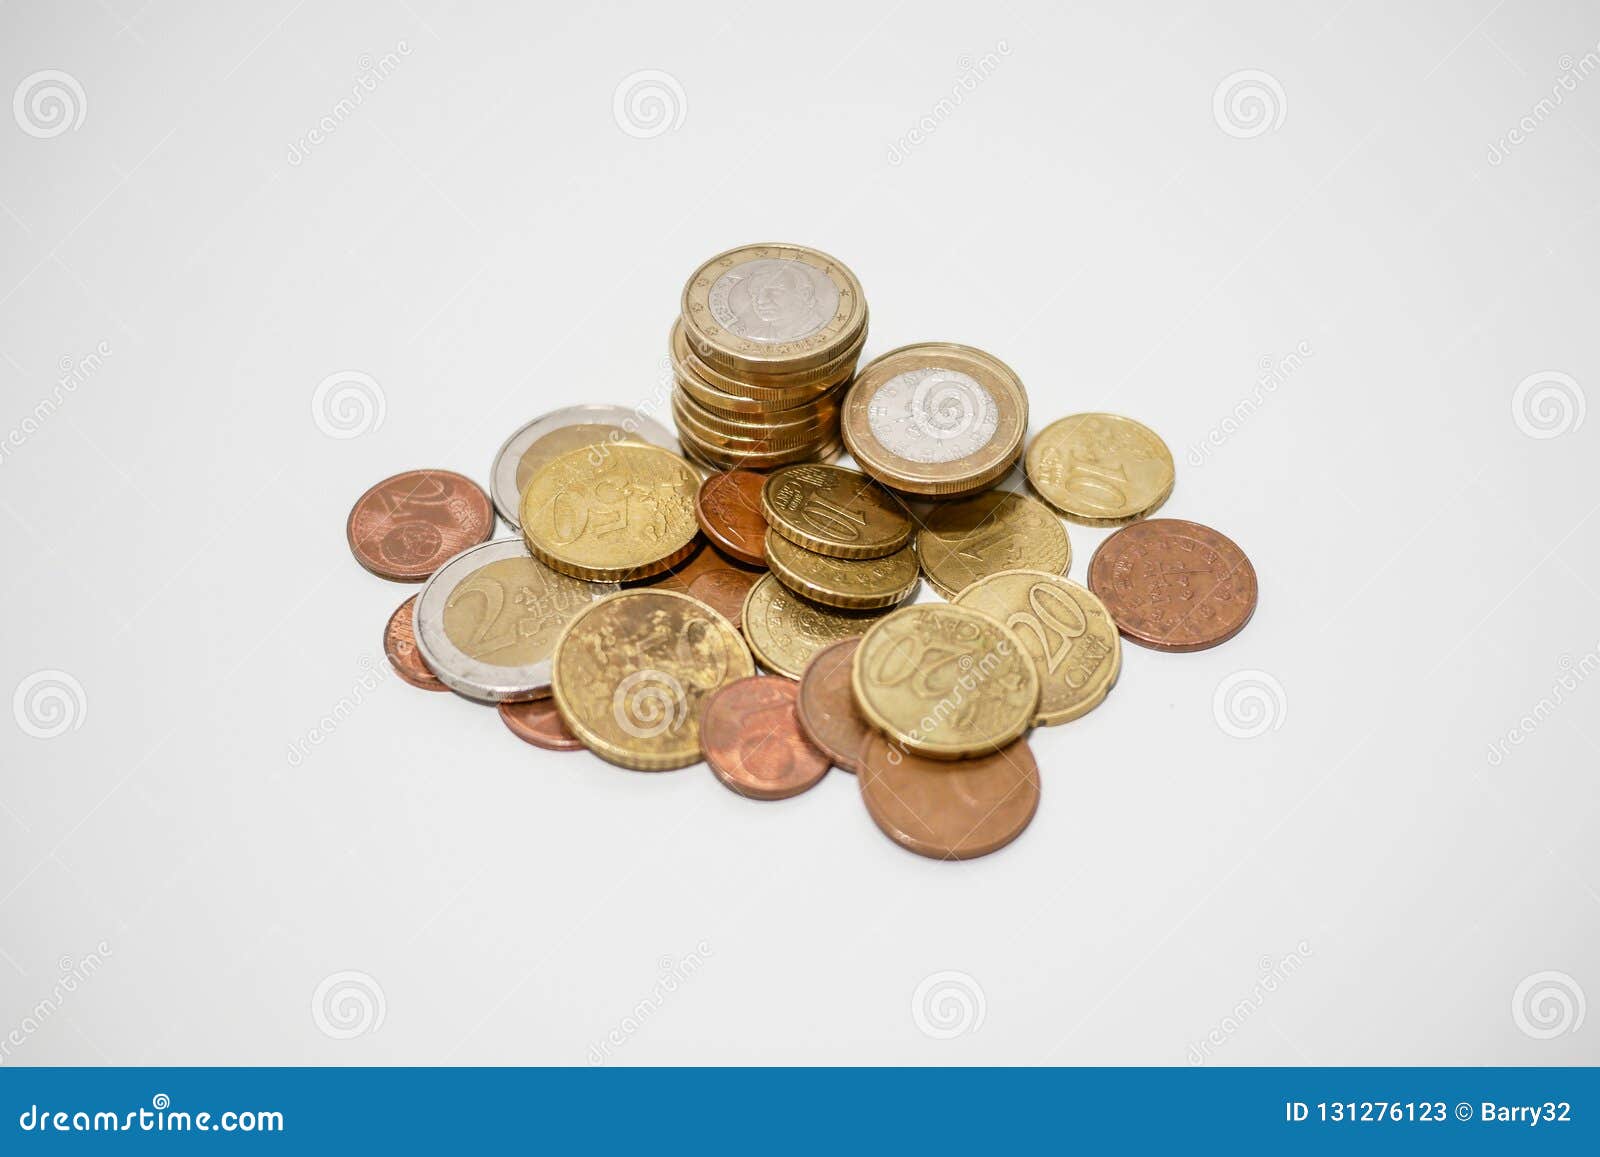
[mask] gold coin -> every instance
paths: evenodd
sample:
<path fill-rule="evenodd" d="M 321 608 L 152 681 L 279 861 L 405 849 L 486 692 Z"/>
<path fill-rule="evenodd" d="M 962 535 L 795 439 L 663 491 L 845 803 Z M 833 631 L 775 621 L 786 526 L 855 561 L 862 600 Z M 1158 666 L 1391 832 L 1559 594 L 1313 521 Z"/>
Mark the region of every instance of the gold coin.
<path fill-rule="evenodd" d="M 765 540 L 765 560 L 775 576 L 793 591 L 816 602 L 841 608 L 858 610 L 891 607 L 903 601 L 915 589 L 918 578 L 918 565 L 915 551 L 909 546 L 882 558 L 858 560 L 832 558 L 801 548 L 768 528 Z"/>
<path fill-rule="evenodd" d="M 1064 527 L 1054 513 L 1036 499 L 1007 491 L 992 490 L 966 499 L 936 505 L 917 532 L 915 543 L 920 566 L 936 590 L 950 600 L 971 583 L 989 574 L 1024 566 L 1059 574 L 1067 573 L 1071 558 L 1070 543 Z"/>
<path fill-rule="evenodd" d="M 767 374 L 797 371 L 830 362 L 855 341 L 866 324 L 866 302 L 859 283 L 849 269 L 827 254 L 802 246 L 772 243 L 743 246 L 711 258 L 692 275 L 683 291 L 681 312 L 687 344 L 699 359 L 725 372 Z"/>
<path fill-rule="evenodd" d="M 531 552 L 553 570 L 593 581 L 616 581 L 645 577 L 665 569 L 692 551 L 698 530 L 693 503 L 702 477 L 678 455 L 651 445 L 621 443 L 575 449 L 538 468 L 523 494 L 520 515 L 521 528 Z"/>
<path fill-rule="evenodd" d="M 607 761 L 636 770 L 667 770 L 700 761 L 699 720 L 704 699 L 724 684 L 755 674 L 753 660 L 742 638 L 725 617 L 688 595 L 657 589 L 640 589 L 612 595 L 587 608 L 567 625 L 556 645 L 552 665 L 552 688 L 562 719 L 588 748 Z"/>
<path fill-rule="evenodd" d="M 681 408 L 691 416 L 695 423 L 711 431 L 738 438 L 755 439 L 814 432 L 824 428 L 837 431 L 837 406 L 831 402 L 795 411 L 785 410 L 769 410 L 761 414 L 726 414 L 701 404 L 680 387 L 672 393 L 672 402 L 675 408 Z"/>
<path fill-rule="evenodd" d="M 923 343 L 892 350 L 862 367 L 846 395 L 842 417 L 843 438 L 853 457 L 867 474 L 896 490 L 927 497 L 953 497 L 986 489 L 1004 475 L 1021 455 L 1028 419 L 1028 397 L 1019 377 L 1002 361 L 978 349 L 950 343 Z"/>
<path fill-rule="evenodd" d="M 813 603 L 793 593 L 769 573 L 765 575 L 751 588 L 743 606 L 741 629 L 758 661 L 768 670 L 797 680 L 813 655 L 824 647 L 843 639 L 861 635 L 888 611 L 849 612 Z"/>
<path fill-rule="evenodd" d="M 1110 526 L 1135 521 L 1155 511 L 1170 495 L 1175 481 L 1174 461 L 1166 444 L 1151 429 L 1129 418 L 1103 413 L 1084 413 L 1060 419 L 1039 432 L 1027 450 L 1025 469 L 1030 485 L 1046 501 L 1071 520 L 1087 525 Z"/>
<path fill-rule="evenodd" d="M 874 725 L 907 750 L 938 759 L 970 758 L 1003 747 L 1027 731 L 1037 711 L 1040 691 L 1038 673 L 1016 633 L 989 615 L 964 607 L 929 602 L 893 611 L 867 631 L 853 659 L 852 686 L 858 706 Z"/>
<path fill-rule="evenodd" d="M 679 430 L 680 440 L 689 459 L 714 471 L 723 471 L 738 468 L 762 471 L 799 463 L 825 462 L 835 458 L 842 452 L 842 446 L 835 438 L 818 447 L 805 445 L 779 453 L 763 454 L 737 450 L 730 450 L 697 441 L 693 435 L 684 430 Z"/>
<path fill-rule="evenodd" d="M 828 464 L 795 465 L 772 473 L 762 491 L 763 512 L 770 525 L 785 538 L 819 554 L 843 558 L 875 558 L 899 551 L 909 541 L 913 527 L 905 511 L 893 497 L 860 472 Z"/>
<path fill-rule="evenodd" d="M 708 411 L 734 419 L 763 418 L 786 420 L 824 411 L 838 411 L 843 391 L 837 385 L 798 401 L 775 401 L 747 397 L 726 392 L 692 376 L 674 372 L 674 381 L 678 389 Z"/>
<path fill-rule="evenodd" d="M 1003 622 L 1019 636 L 1040 678 L 1040 700 L 1035 724 L 1054 725 L 1080 717 L 1099 704 L 1117 680 L 1121 664 L 1120 634 L 1105 605 L 1089 590 L 1058 575 L 1037 570 L 1017 569 L 991 574 L 965 588 L 955 600 L 955 605 L 975 609 Z"/>

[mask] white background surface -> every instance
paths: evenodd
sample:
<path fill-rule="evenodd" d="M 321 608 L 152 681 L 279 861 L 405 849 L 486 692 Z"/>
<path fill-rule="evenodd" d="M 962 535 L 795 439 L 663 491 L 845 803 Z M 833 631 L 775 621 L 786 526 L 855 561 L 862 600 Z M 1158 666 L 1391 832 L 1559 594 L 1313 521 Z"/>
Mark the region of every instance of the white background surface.
<path fill-rule="evenodd" d="M 556 7 L 106 4 L 8 4 L 0 54 L 5 92 L 40 70 L 65 70 L 81 87 L 82 124 L 43 139 L 0 117 L 0 427 L 15 434 L 0 457 L 5 696 L 38 671 L 65 671 L 83 688 L 63 735 L 40 740 L 0 715 L 0 1027 L 6 1062 L 581 1063 L 616 1029 L 610 1062 L 1184 1063 L 1213 1031 L 1207 1063 L 1596 1063 L 1600 1026 L 1577 1018 L 1600 993 L 1600 842 L 1595 841 L 1600 562 L 1594 467 L 1600 419 L 1576 411 L 1600 382 L 1594 339 L 1600 74 L 1536 112 L 1600 40 L 1592 4 L 894 5 Z M 654 396 L 682 281 L 710 253 L 765 238 L 813 243 L 853 266 L 873 309 L 867 355 L 918 339 L 965 341 L 1001 355 L 1028 383 L 1036 426 L 1076 410 L 1124 411 L 1160 431 L 1180 462 L 1169 514 L 1214 524 L 1250 552 L 1262 581 L 1256 621 L 1227 647 L 1190 656 L 1128 648 L 1120 686 L 1085 720 L 1034 734 L 1044 798 L 1032 829 L 1001 855 L 959 866 L 911 857 L 878 834 L 842 772 L 790 803 L 753 804 L 700 768 L 649 776 L 522 745 L 485 708 L 381 678 L 384 619 L 411 592 L 357 568 L 342 538 L 348 505 L 373 481 L 407 467 L 448 466 L 485 481 L 494 449 L 523 420 L 578 399 L 638 404 Z M 384 396 L 384 421 L 353 439 L 327 437 L 312 414 L 317 383 L 348 369 L 371 375 Z M 1265 734 L 1234 739 L 1213 715 L 1218 684 L 1238 670 L 1265 671 L 1283 687 Z M 647 68 L 671 74 L 674 128 L 636 138 L 613 115 L 617 86 Z M 1246 68 L 1267 71 L 1282 91 L 1258 136 L 1213 113 L 1218 85 Z M 969 1004 L 948 1040 L 921 1031 L 912 998 L 927 976 L 954 970 Z M 311 1009 L 320 982 L 348 969 L 366 976 L 347 1037 L 328 1036 Z M 1301 342 L 1312 352 L 1196 467 L 1188 455 Z M 1552 371 L 1571 377 L 1552 437 L 1512 406 L 1519 382 Z M 103 342 L 101 364 L 38 422 L 35 407 Z M 288 750 L 353 698 L 361 700 L 297 768 Z M 657 1001 L 661 965 L 694 953 L 701 966 Z M 1261 997 L 1262 960 L 1293 953 L 1301 967 Z M 362 71 L 389 53 L 399 65 L 342 113 Z M 94 953 L 101 967 L 63 996 L 60 969 Z M 1488 747 L 1538 712 L 1525 740 L 1495 766 Z M 1070 528 L 1079 580 L 1102 532 Z M 934 129 L 896 165 L 890 149 L 925 117 Z M 1526 116 L 1534 127 L 1493 164 L 1490 149 Z M 289 153 L 325 117 L 335 126 L 295 164 Z M 969 91 L 958 80 L 989 53 L 998 63 Z"/>

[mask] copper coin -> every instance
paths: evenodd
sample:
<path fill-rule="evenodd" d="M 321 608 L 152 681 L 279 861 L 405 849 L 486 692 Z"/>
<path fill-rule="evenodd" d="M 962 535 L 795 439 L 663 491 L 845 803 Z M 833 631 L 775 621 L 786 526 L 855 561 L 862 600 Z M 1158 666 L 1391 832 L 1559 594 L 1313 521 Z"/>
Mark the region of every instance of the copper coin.
<path fill-rule="evenodd" d="M 418 596 L 411 596 L 400 605 L 390 617 L 384 632 L 384 652 L 397 673 L 407 683 L 426 690 L 445 691 L 450 690 L 434 673 L 423 658 L 416 645 L 414 629 L 414 611 Z"/>
<path fill-rule="evenodd" d="M 737 565 L 709 546 L 705 546 L 674 570 L 646 584 L 687 594 L 706 603 L 725 616 L 737 629 L 741 624 L 743 604 L 750 587 L 761 578 L 763 572 Z"/>
<path fill-rule="evenodd" d="M 558 751 L 580 750 L 584 745 L 568 728 L 560 715 L 555 702 L 551 697 L 526 702 L 501 702 L 498 706 L 501 719 L 518 738 L 543 749 Z"/>
<path fill-rule="evenodd" d="M 696 499 L 696 514 L 699 525 L 710 541 L 738 561 L 755 566 L 764 565 L 764 540 L 768 526 L 761 508 L 761 495 L 766 476 L 750 470 L 736 469 L 708 477 L 701 486 Z"/>
<path fill-rule="evenodd" d="M 718 689 L 706 701 L 700 721 L 700 740 L 708 764 L 727 787 L 751 799 L 776 800 L 800 794 L 817 784 L 830 768 L 828 758 L 809 741 L 801 731 L 796 711 L 797 684 L 778 676 L 756 675 L 737 680 Z"/>
<path fill-rule="evenodd" d="M 1248 623 L 1257 605 L 1258 583 L 1253 565 L 1238 546 L 1221 533 L 1197 523 L 1178 519 L 1148 519 L 1121 529 L 1103 542 L 1089 563 L 1088 586 L 1103 601 L 1123 635 L 1134 642 L 1161 651 L 1184 652 L 1208 649 L 1233 637 Z"/>
<path fill-rule="evenodd" d="M 861 747 L 874 731 L 857 708 L 851 682 L 852 660 L 861 638 L 851 637 L 828 645 L 814 655 L 803 670 L 800 678 L 797 711 L 802 730 L 812 742 L 830 758 L 835 766 L 852 773 L 859 772 Z"/>
<path fill-rule="evenodd" d="M 999 750 L 976 758 L 954 761 L 930 759 L 901 750 L 883 734 L 874 732 L 862 749 L 858 782 L 866 809 L 883 832 L 907 850 L 936 859 L 968 859 L 990 854 L 1014 840 L 1031 822 L 1041 797 L 1038 767 L 1026 740 L 1020 739 Z"/>
<path fill-rule="evenodd" d="M 487 541 L 493 530 L 493 511 L 486 493 L 468 478 L 447 470 L 415 470 L 401 473 L 376 484 L 357 500 L 347 520 L 347 540 L 357 562 L 373 574 L 396 581 L 421 582 L 461 550 Z"/>

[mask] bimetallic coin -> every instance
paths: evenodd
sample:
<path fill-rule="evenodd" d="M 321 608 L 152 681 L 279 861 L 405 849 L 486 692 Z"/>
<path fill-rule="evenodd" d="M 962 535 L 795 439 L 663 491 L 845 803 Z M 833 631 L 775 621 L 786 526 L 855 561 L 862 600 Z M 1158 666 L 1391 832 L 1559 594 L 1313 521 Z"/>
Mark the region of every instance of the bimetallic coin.
<path fill-rule="evenodd" d="M 1003 476 L 1020 457 L 1028 419 L 1028 396 L 1019 378 L 1007 365 L 981 350 L 950 343 L 920 343 L 888 352 L 861 368 L 845 399 L 841 432 L 852 455 L 864 471 L 886 486 L 923 497 L 953 497 L 987 488 Z"/>
<path fill-rule="evenodd" d="M 1171 453 L 1160 437 L 1139 422 L 1113 414 L 1087 413 L 1060 419 L 1039 432 L 1029 447 L 1024 468 L 1030 484 L 1039 495 L 1068 518 L 1085 525 L 1108 526 L 1119 525 L 1148 516 L 1166 500 L 1174 487 L 1175 469 Z"/>
<path fill-rule="evenodd" d="M 815 602 L 845 609 L 862 610 L 891 607 L 905 600 L 916 588 L 919 571 L 915 552 L 909 545 L 890 555 L 875 559 L 840 559 L 818 554 L 798 546 L 769 529 L 766 535 L 766 560 L 774 575 L 793 591 Z"/>
<path fill-rule="evenodd" d="M 693 507 L 701 476 L 679 456 L 654 446 L 622 443 L 574 450 L 542 466 L 525 489 L 521 507 L 521 529 L 532 553 L 551 568 L 590 581 L 635 579 L 660 572 L 691 553 L 698 531 Z"/>
<path fill-rule="evenodd" d="M 918 559 L 932 586 L 950 600 L 971 583 L 992 573 L 1023 567 L 1064 575 L 1070 566 L 1071 552 L 1067 533 L 1055 514 L 1035 499 L 1008 491 L 992 490 L 969 498 L 936 505 L 917 532 L 915 543 Z"/>
<path fill-rule="evenodd" d="M 610 405 L 578 405 L 556 410 L 532 421 L 511 435 L 496 454 L 492 468 L 490 487 L 496 510 L 512 529 L 520 529 L 521 494 L 540 466 L 579 447 L 625 442 L 650 443 L 677 454 L 679 443 L 663 425 L 634 408 Z"/>
<path fill-rule="evenodd" d="M 908 750 L 941 760 L 968 758 L 1004 747 L 1024 733 L 1033 721 L 1039 702 L 1039 675 L 1016 634 L 1000 622 L 969 608 L 931 603 L 902 608 L 891 613 L 867 630 L 853 660 L 852 685 L 858 706 L 870 722 Z"/>
<path fill-rule="evenodd" d="M 526 742 L 546 750 L 565 751 L 582 749 L 583 744 L 566 726 L 553 699 L 548 697 L 539 700 L 523 702 L 501 702 L 498 709 L 501 719 L 512 733 Z"/>
<path fill-rule="evenodd" d="M 707 478 L 698 491 L 695 508 L 698 525 L 711 542 L 737 560 L 755 566 L 765 565 L 764 544 L 768 526 L 761 511 L 761 490 L 765 483 L 764 475 L 746 470 L 736 470 L 715 474 Z"/>
<path fill-rule="evenodd" d="M 608 762 L 638 770 L 663 770 L 686 766 L 701 759 L 699 724 L 703 703 L 719 686 L 754 674 L 754 664 L 741 636 L 723 616 L 690 596 L 658 589 L 638 589 L 623 592 L 592 605 L 571 621 L 558 642 L 553 662 L 553 691 L 563 719 L 586 746 Z"/>
<path fill-rule="evenodd" d="M 873 731 L 856 706 L 851 685 L 852 660 L 860 638 L 849 638 L 829 645 L 815 653 L 800 676 L 797 712 L 801 727 L 812 743 L 825 753 L 835 766 L 852 773 L 859 771 L 861 748 Z"/>
<path fill-rule="evenodd" d="M 861 635 L 887 612 L 849 612 L 816 604 L 794 594 L 769 574 L 757 581 L 748 594 L 742 613 L 742 631 L 758 661 L 768 670 L 797 680 L 810 659 L 825 646 L 840 640 Z"/>
<path fill-rule="evenodd" d="M 786 539 L 817 553 L 842 558 L 874 558 L 894 553 L 906 545 L 911 536 L 912 524 L 901 505 L 878 485 L 859 472 L 832 465 L 806 464 L 779 469 L 769 476 L 762 491 L 762 510 L 770 526 Z"/>
<path fill-rule="evenodd" d="M 1038 570 L 1018 569 L 991 574 L 966 587 L 954 601 L 956 605 L 979 611 L 1006 624 L 1019 636 L 1038 673 L 1040 682 L 1040 703 L 1034 723 L 1053 726 L 1080 717 L 1101 703 L 1120 674 L 1121 650 L 1117 627 L 1101 600 L 1089 590 L 1058 575 Z"/>
<path fill-rule="evenodd" d="M 957 761 L 936 761 L 898 750 L 886 736 L 873 734 L 863 748 L 858 784 L 868 813 L 885 835 L 907 850 L 935 859 L 969 859 L 992 853 L 1014 840 L 1029 825 L 1038 808 L 1041 784 L 1037 765 L 1026 739 L 981 756 Z"/>
<path fill-rule="evenodd" d="M 1155 519 L 1133 523 L 1108 537 L 1089 562 L 1088 587 L 1102 600 L 1123 635 L 1137 643 L 1157 650 L 1186 652 L 1207 649 L 1233 638 L 1248 622 L 1256 609 L 1259 583 L 1252 563 L 1237 545 L 1220 533 L 1203 525 L 1179 519 Z"/>
<path fill-rule="evenodd" d="M 808 740 L 800 728 L 796 712 L 797 685 L 777 676 L 757 675 L 726 684 L 707 698 L 700 724 L 701 745 L 709 767 L 730 790 L 752 799 L 775 800 L 796 796 L 819 783 L 830 767 L 827 757 Z"/>
<path fill-rule="evenodd" d="M 854 341 L 866 322 L 866 304 L 858 280 L 840 262 L 816 250 L 784 243 L 743 246 L 712 258 L 692 275 L 683 292 L 681 312 L 687 344 L 700 359 L 726 372 L 774 373 L 782 369 L 797 370 L 828 362 Z"/>
<path fill-rule="evenodd" d="M 558 636 L 569 620 L 596 600 L 616 591 L 616 585 L 585 582 L 555 572 L 531 556 L 522 540 L 504 539 L 477 546 L 455 557 L 436 573 L 417 599 L 414 628 L 418 647 L 425 662 L 448 687 L 467 697 L 488 702 L 532 699 L 548 693 L 551 681 L 551 656 Z"/>
<path fill-rule="evenodd" d="M 390 617 L 386 625 L 383 644 L 385 654 L 397 674 L 406 682 L 421 689 L 437 691 L 450 690 L 428 666 L 416 647 L 414 628 L 414 615 L 417 596 L 412 596 L 403 602 Z"/>
<path fill-rule="evenodd" d="M 433 574 L 443 563 L 466 548 L 488 540 L 493 528 L 493 513 L 487 496 L 479 486 L 460 474 L 443 470 L 412 470 L 390 477 L 368 489 L 354 504 L 347 521 L 347 541 L 356 560 L 371 573 L 394 581 L 421 582 Z"/>

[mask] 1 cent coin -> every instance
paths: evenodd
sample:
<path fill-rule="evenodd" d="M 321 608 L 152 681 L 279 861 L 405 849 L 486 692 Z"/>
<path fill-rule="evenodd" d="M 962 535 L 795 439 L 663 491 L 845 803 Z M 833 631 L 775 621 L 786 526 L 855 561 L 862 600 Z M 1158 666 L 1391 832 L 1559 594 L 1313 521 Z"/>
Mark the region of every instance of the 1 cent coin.
<path fill-rule="evenodd" d="M 1135 642 L 1161 651 L 1186 652 L 1211 648 L 1233 637 L 1248 623 L 1257 605 L 1258 585 L 1255 569 L 1243 551 L 1225 535 L 1200 524 L 1180 519 L 1152 519 L 1130 525 L 1107 538 L 1092 557 L 1087 586 L 1102 600 L 1123 635 Z"/>
<path fill-rule="evenodd" d="M 493 528 L 493 512 L 487 494 L 469 478 L 446 470 L 412 470 L 388 478 L 371 487 L 355 502 L 347 521 L 347 541 L 356 560 L 371 573 L 393 581 L 421 582 L 459 552 L 488 540 Z"/>
<path fill-rule="evenodd" d="M 563 721 L 552 697 L 526 702 L 502 702 L 499 706 L 499 716 L 513 734 L 532 745 L 548 750 L 565 751 L 582 749 L 583 743 L 570 730 Z"/>
<path fill-rule="evenodd" d="M 873 734 L 862 750 L 862 766 L 858 779 L 863 802 L 876 825 L 895 842 L 914 853 L 938 859 L 968 859 L 990 854 L 1014 840 L 1031 822 L 1040 801 L 1040 776 L 1027 740 L 1018 740 L 1001 749 L 976 758 L 957 761 L 930 760 L 902 750 L 882 734 Z"/>
<path fill-rule="evenodd" d="M 797 712 L 802 730 L 816 747 L 822 750 L 835 766 L 852 773 L 859 772 L 861 749 L 873 731 L 857 707 L 851 685 L 852 659 L 861 639 L 849 638 L 829 645 L 815 654 L 802 672 L 797 703 Z"/>
<path fill-rule="evenodd" d="M 403 602 L 389 618 L 384 634 L 384 652 L 397 674 L 407 683 L 426 690 L 445 691 L 450 690 L 437 676 L 422 657 L 416 645 L 414 625 L 414 618 L 417 596 L 412 596 Z"/>
<path fill-rule="evenodd" d="M 700 741 L 708 764 L 728 788 L 749 798 L 774 801 L 800 794 L 817 784 L 830 768 L 828 757 L 811 743 L 801 729 L 796 710 L 798 686 L 783 677 L 755 675 L 726 684 L 706 699 L 700 724 Z"/>
<path fill-rule="evenodd" d="M 696 497 L 695 512 L 700 527 L 710 541 L 737 560 L 753 566 L 764 566 L 763 544 L 767 528 L 761 507 L 761 493 L 766 480 L 764 475 L 748 470 L 734 470 L 709 476 L 701 486 Z"/>

